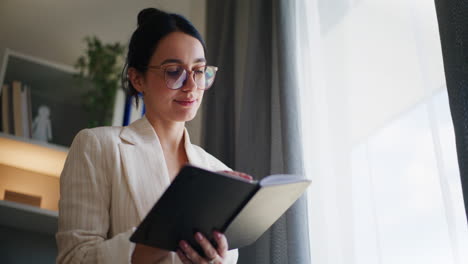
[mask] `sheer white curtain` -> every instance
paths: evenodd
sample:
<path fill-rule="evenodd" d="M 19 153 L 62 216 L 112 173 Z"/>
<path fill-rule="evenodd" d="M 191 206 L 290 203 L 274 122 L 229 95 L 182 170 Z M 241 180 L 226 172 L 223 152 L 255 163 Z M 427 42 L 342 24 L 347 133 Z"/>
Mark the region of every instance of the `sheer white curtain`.
<path fill-rule="evenodd" d="M 296 18 L 300 34 L 298 44 L 301 87 L 301 99 L 305 165 L 308 176 L 314 181 L 309 191 L 309 208 L 312 264 L 387 264 L 394 263 L 455 264 L 468 263 L 468 230 L 464 210 L 455 149 L 454 136 L 448 104 L 441 51 L 434 2 L 425 0 L 297 0 L 298 5 Z"/>

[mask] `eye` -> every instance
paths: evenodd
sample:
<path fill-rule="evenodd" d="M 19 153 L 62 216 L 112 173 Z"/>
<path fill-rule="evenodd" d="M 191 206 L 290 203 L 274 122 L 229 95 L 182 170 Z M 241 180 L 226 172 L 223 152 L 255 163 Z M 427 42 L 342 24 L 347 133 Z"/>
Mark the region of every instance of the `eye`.
<path fill-rule="evenodd" d="M 196 75 L 204 75 L 205 73 L 205 67 L 199 67 L 197 68 L 196 68 L 193 70 Z"/>
<path fill-rule="evenodd" d="M 170 66 L 166 67 L 166 74 L 170 76 L 180 76 L 183 70 L 184 69 L 180 66 L 179 66 L 173 65 L 175 66 Z"/>

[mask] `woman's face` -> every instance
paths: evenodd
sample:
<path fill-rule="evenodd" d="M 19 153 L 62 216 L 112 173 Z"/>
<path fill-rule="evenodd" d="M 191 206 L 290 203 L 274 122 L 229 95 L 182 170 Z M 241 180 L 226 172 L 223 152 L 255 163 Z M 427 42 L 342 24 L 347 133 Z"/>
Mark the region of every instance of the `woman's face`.
<path fill-rule="evenodd" d="M 149 69 L 146 73 L 140 76 L 139 84 L 134 87 L 145 95 L 143 96 L 146 110 L 146 114 L 149 120 L 156 120 L 174 122 L 183 122 L 192 120 L 195 116 L 203 98 L 204 90 L 198 88 L 191 73 L 187 78 L 181 89 L 174 90 L 167 88 L 164 75 L 164 70 L 160 69 Z M 170 65 L 183 65 L 186 69 L 193 70 L 197 67 L 206 64 L 204 50 L 199 40 L 191 36 L 181 32 L 173 32 L 160 40 L 150 60 L 149 66 L 163 66 L 163 68 Z"/>

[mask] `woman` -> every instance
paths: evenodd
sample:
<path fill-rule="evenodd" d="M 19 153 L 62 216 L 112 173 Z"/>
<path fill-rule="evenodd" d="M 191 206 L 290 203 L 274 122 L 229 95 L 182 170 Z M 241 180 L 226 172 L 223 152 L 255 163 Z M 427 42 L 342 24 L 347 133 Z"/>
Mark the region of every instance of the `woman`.
<path fill-rule="evenodd" d="M 170 14 L 151 8 L 140 11 L 138 18 L 138 26 L 130 41 L 123 83 L 131 95 L 142 94 L 146 109 L 145 117 L 126 127 L 105 127 L 81 130 L 74 139 L 61 176 L 61 196 L 59 204 L 59 229 L 56 235 L 59 253 L 57 262 L 64 263 L 237 263 L 237 250 L 228 251 L 228 244 L 225 236 L 217 231 L 213 235 L 218 246 L 214 247 L 201 233 L 195 234 L 195 238 L 204 250 L 206 258 L 201 257 L 184 241 L 180 241 L 180 248 L 176 253 L 129 242 L 129 237 L 185 163 L 217 171 L 230 169 L 199 147 L 192 145 L 184 124 L 195 117 L 205 91 L 214 81 L 216 67 L 206 65 L 204 41 L 192 24 L 180 15 Z"/>

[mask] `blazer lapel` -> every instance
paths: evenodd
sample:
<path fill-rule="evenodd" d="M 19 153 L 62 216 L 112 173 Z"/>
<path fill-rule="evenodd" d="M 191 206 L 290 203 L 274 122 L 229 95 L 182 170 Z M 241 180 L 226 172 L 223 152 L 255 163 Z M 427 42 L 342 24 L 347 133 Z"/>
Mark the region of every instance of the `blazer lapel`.
<path fill-rule="evenodd" d="M 119 146 L 123 171 L 127 181 L 129 189 L 133 198 L 140 220 L 142 220 L 170 183 L 167 167 L 161 145 L 158 137 L 153 128 L 147 119 L 143 118 L 122 129 L 120 136 L 122 141 Z"/>
<path fill-rule="evenodd" d="M 200 156 L 196 154 L 196 150 L 195 152 L 193 145 L 191 143 L 189 135 L 187 129 L 185 129 L 184 132 L 184 145 L 185 149 L 189 164 L 196 166 L 202 167 L 204 165 L 202 161 Z"/>

